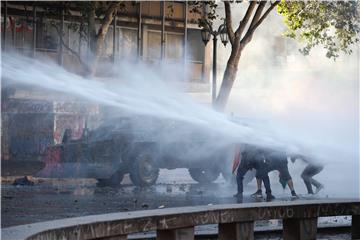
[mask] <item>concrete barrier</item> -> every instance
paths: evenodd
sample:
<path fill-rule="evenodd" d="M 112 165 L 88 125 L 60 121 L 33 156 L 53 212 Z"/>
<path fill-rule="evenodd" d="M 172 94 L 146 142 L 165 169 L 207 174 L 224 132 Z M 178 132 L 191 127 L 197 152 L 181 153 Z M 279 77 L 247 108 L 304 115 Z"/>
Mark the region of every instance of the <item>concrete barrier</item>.
<path fill-rule="evenodd" d="M 2 232 L 2 239 L 35 239 L 39 240 L 52 239 L 127 239 L 128 234 L 150 231 L 156 231 L 158 240 L 187 240 L 194 239 L 194 226 L 210 224 L 219 224 L 219 240 L 254 239 L 254 221 L 272 219 L 283 219 L 283 236 L 285 240 L 316 239 L 318 217 L 352 215 L 352 239 L 360 239 L 360 200 L 313 200 L 308 201 L 232 204 L 175 208 L 128 212 L 124 212 L 64 219 L 5 228 Z"/>

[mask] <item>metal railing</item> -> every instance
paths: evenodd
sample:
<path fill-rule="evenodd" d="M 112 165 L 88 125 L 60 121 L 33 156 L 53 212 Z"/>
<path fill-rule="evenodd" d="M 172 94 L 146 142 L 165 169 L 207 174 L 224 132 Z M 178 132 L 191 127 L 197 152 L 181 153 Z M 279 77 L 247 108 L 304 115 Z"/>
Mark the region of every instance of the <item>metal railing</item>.
<path fill-rule="evenodd" d="M 218 240 L 254 239 L 254 222 L 258 220 L 283 219 L 283 236 L 284 240 L 301 239 L 316 239 L 318 217 L 351 215 L 352 219 L 351 233 L 353 239 L 360 239 L 360 200 L 340 200 L 326 201 L 320 200 L 291 202 L 250 203 L 174 208 L 105 214 L 58 220 L 11 227 L 2 230 L 2 239 L 122 239 L 127 239 L 128 234 L 151 231 L 156 231 L 156 240 L 187 240 L 194 239 L 194 226 L 213 224 L 219 224 Z"/>

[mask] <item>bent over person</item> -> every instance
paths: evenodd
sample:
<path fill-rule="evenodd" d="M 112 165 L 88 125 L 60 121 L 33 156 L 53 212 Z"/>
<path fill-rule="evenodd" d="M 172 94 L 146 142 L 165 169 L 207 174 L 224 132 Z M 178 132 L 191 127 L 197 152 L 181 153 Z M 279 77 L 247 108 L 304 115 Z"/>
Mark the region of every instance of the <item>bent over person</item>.
<path fill-rule="evenodd" d="M 269 150 L 271 151 L 265 151 L 264 156 L 265 154 L 265 157 L 266 167 L 264 171 L 270 172 L 275 170 L 279 171 L 281 181 L 286 182 L 289 187 L 290 191 L 291 189 L 291 194 L 293 198 L 298 198 L 298 197 L 295 191 L 291 175 L 290 174 L 288 168 L 287 154 L 285 152 L 277 151 L 273 151 Z"/>
<path fill-rule="evenodd" d="M 242 202 L 243 192 L 243 180 L 245 175 L 249 170 L 256 169 L 256 176 L 258 189 L 257 194 L 260 190 L 261 193 L 261 183 L 264 182 L 267 197 L 265 198 L 269 201 L 275 198 L 271 193 L 270 181 L 264 165 L 262 156 L 257 147 L 252 146 L 248 145 L 243 145 L 241 151 L 237 148 L 236 161 L 234 162 L 238 162 L 237 175 L 236 174 L 237 186 L 237 193 L 233 196 L 237 197 L 238 201 Z M 233 166 L 233 172 L 235 171 L 236 167 Z"/>
<path fill-rule="evenodd" d="M 273 200 L 275 197 L 271 195 L 270 184 L 268 173 L 275 170 L 279 171 L 280 175 L 280 180 L 288 184 L 290 191 L 291 189 L 291 194 L 292 198 L 299 198 L 295 191 L 292 179 L 288 169 L 288 165 L 287 156 L 285 152 L 274 150 L 262 148 L 258 148 L 256 152 L 256 156 L 254 163 L 254 167 L 256 170 L 256 175 L 258 188 L 257 192 L 252 195 L 258 196 L 262 196 L 261 185 L 263 181 L 266 191 L 266 196 L 267 194 L 266 200 L 269 201 Z"/>
<path fill-rule="evenodd" d="M 310 162 L 306 157 L 298 155 L 291 157 L 291 161 L 294 163 L 297 159 L 301 159 L 304 162 L 308 164 L 303 171 L 301 175 L 302 178 L 304 182 L 308 192 L 308 194 L 317 194 L 323 187 L 323 185 L 319 182 L 317 180 L 313 179 L 313 177 L 322 171 L 324 167 L 322 164 L 318 163 Z M 312 185 L 316 187 L 315 193 L 313 192 Z"/>

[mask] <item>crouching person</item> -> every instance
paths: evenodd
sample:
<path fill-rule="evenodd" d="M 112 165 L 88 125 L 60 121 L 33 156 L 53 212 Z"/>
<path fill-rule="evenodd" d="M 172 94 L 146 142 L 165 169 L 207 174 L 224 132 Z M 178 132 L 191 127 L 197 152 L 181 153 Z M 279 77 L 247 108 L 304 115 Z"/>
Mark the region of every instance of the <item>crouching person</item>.
<path fill-rule="evenodd" d="M 292 198 L 298 198 L 294 188 L 293 182 L 288 169 L 287 155 L 283 152 L 266 149 L 262 149 L 257 152 L 262 153 L 258 155 L 262 157 L 262 159 L 258 160 L 256 168 L 257 170 L 257 177 L 258 191 L 252 195 L 257 197 L 262 196 L 261 185 L 263 181 L 266 189 L 268 184 L 270 187 L 270 183 L 268 175 L 269 172 L 277 170 L 280 174 L 280 181 L 286 183 L 291 191 Z M 271 195 L 271 191 L 266 190 L 267 192 L 267 198 L 266 196 L 267 201 L 272 201 L 275 197 Z"/>
<path fill-rule="evenodd" d="M 243 180 L 246 173 L 250 170 L 255 169 L 256 171 L 256 176 L 258 189 L 255 194 L 260 194 L 262 198 L 261 187 L 261 183 L 264 182 L 267 197 L 265 198 L 269 201 L 275 198 L 271 193 L 270 181 L 268 175 L 267 167 L 263 164 L 263 154 L 256 147 L 248 145 L 243 145 L 241 152 L 239 148 L 236 155 L 237 159 L 233 162 L 238 162 L 237 175 L 236 174 L 237 186 L 237 193 L 233 196 L 237 198 L 238 202 L 242 202 L 243 198 Z M 233 171 L 235 170 L 233 166 Z"/>
<path fill-rule="evenodd" d="M 322 171 L 324 167 L 322 164 L 318 163 L 312 162 L 307 158 L 303 156 L 297 155 L 291 157 L 291 161 L 294 163 L 297 159 L 301 159 L 303 162 L 307 163 L 307 165 L 303 171 L 301 175 L 308 192 L 308 194 L 317 194 L 322 188 L 323 190 L 323 185 L 312 177 L 316 175 Z M 315 186 L 316 189 L 314 193 L 312 186 Z"/>
<path fill-rule="evenodd" d="M 278 151 L 269 151 L 265 153 L 265 156 L 268 169 L 269 172 L 275 170 L 279 171 L 280 177 L 281 182 L 286 182 L 289 187 L 291 191 L 292 198 L 298 198 L 298 197 L 295 191 L 291 175 L 290 174 L 288 168 L 288 164 L 287 157 L 286 153 Z"/>

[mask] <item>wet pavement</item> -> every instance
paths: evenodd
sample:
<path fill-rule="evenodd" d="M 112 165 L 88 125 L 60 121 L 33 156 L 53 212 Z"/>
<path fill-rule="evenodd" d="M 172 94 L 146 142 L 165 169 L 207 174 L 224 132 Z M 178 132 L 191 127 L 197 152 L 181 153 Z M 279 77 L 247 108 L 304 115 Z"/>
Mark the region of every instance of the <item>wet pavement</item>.
<path fill-rule="evenodd" d="M 10 182 L 3 178 L 2 185 L 1 227 L 5 227 L 64 218 L 123 211 L 128 211 L 174 207 L 232 203 L 236 203 L 236 199 L 233 196 L 236 190 L 236 185 L 227 183 L 222 177 L 218 178 L 215 183 L 204 185 L 199 184 L 193 181 L 185 169 L 178 169 L 176 170 L 162 170 L 156 185 L 146 188 L 138 188 L 132 185 L 126 175 L 122 183 L 122 186 L 117 188 L 107 187 L 98 187 L 95 179 L 34 179 L 35 183 L 33 186 L 13 186 Z M 255 189 L 255 180 L 245 187 L 243 202 L 251 202 L 256 201 L 249 196 Z M 290 201 L 289 192 L 283 192 L 281 188 L 274 187 L 274 193 L 277 197 L 276 201 Z"/>
<path fill-rule="evenodd" d="M 32 186 L 12 186 L 11 181 L 2 183 L 2 207 L 1 209 L 2 217 L 1 225 L 3 227 L 56 219 L 114 212 L 121 211 L 129 211 L 195 205 L 201 205 L 227 203 L 233 203 L 237 200 L 231 196 L 236 192 L 234 186 L 229 185 L 220 177 L 215 183 L 207 185 L 202 185 L 198 184 L 192 180 L 185 170 L 176 170 L 174 171 L 162 171 L 156 185 L 146 188 L 139 188 L 132 185 L 127 176 L 124 179 L 121 187 L 98 187 L 96 180 L 90 179 L 35 179 L 35 184 Z"/>

